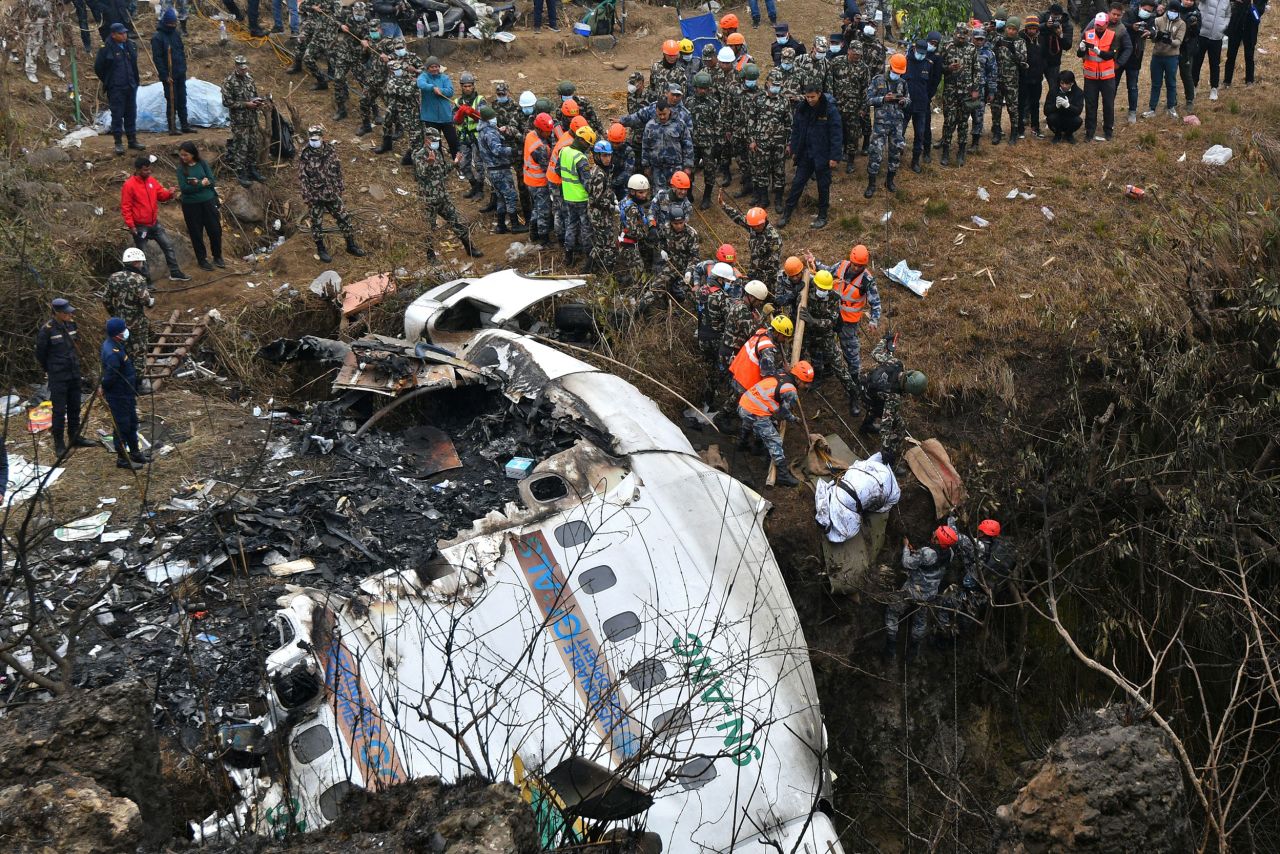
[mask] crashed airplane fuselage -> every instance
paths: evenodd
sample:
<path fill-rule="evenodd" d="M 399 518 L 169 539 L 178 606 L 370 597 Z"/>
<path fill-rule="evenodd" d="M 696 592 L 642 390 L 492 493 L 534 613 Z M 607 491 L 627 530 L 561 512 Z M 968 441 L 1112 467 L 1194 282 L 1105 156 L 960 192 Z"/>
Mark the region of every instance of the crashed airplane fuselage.
<path fill-rule="evenodd" d="M 253 723 L 275 744 L 281 765 L 228 762 L 244 798 L 235 814 L 207 821 L 197 833 L 310 831 L 333 821 L 352 787 L 375 790 L 426 775 L 453 781 L 471 775 L 516 782 L 534 806 L 546 846 L 600 838 L 607 827 L 640 828 L 657 837 L 666 852 L 839 852 L 839 841 L 824 809 L 830 792 L 824 732 L 802 629 L 762 527 L 767 504 L 758 494 L 700 459 L 682 432 L 633 386 L 515 330 L 484 328 L 463 334 L 455 327 L 447 338 L 456 358 L 478 366 L 512 400 L 535 398 L 546 417 L 573 418 L 601 442 L 586 440 L 537 463 L 519 486 L 520 503 L 490 514 L 439 547 L 436 559 L 366 578 L 357 596 L 341 597 L 318 589 L 296 588 L 280 600 L 281 646 L 268 658 L 268 713 Z M 440 325 L 416 303 L 405 321 L 411 335 Z M 511 299 L 527 298 L 519 277 L 507 272 Z M 483 302 L 493 309 L 502 291 L 488 284 Z"/>

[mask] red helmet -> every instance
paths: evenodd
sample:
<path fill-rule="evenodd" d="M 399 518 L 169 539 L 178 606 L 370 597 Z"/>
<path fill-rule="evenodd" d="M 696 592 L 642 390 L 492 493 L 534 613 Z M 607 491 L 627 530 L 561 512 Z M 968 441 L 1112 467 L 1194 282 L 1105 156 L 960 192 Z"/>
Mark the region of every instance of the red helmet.
<path fill-rule="evenodd" d="M 736 250 L 733 245 L 726 243 L 719 246 L 716 252 L 716 256 L 717 261 L 725 263 L 732 264 L 736 262 Z"/>
<path fill-rule="evenodd" d="M 933 533 L 933 540 L 937 545 L 948 548 L 955 546 L 958 542 L 958 534 L 955 529 L 947 525 L 937 527 Z"/>
<path fill-rule="evenodd" d="M 534 127 L 538 130 L 544 133 L 550 133 L 554 126 L 554 121 L 548 113 L 543 112 L 538 114 L 534 120 Z"/>
<path fill-rule="evenodd" d="M 1001 526 L 998 521 L 991 519 L 985 519 L 978 526 L 978 531 L 982 534 L 989 537 L 998 537 L 1001 533 Z"/>

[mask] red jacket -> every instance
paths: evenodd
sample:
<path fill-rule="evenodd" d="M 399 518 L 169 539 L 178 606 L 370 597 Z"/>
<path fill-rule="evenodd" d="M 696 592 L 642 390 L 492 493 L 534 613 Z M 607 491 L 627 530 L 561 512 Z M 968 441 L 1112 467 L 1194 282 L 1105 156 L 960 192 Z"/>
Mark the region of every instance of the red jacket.
<path fill-rule="evenodd" d="M 121 195 L 121 212 L 127 227 L 132 230 L 140 226 L 153 226 L 157 223 L 158 211 L 158 203 L 170 200 L 174 195 L 153 177 L 143 179 L 136 174 L 128 178 L 123 185 Z"/>

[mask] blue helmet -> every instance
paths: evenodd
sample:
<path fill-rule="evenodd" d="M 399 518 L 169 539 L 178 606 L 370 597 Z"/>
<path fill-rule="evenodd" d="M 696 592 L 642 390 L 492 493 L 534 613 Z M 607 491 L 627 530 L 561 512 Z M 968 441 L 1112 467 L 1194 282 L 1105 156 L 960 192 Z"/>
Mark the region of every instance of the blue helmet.
<path fill-rule="evenodd" d="M 599 140 L 594 144 L 593 149 L 594 153 L 599 154 L 613 154 L 614 152 L 612 144 L 607 140 Z"/>

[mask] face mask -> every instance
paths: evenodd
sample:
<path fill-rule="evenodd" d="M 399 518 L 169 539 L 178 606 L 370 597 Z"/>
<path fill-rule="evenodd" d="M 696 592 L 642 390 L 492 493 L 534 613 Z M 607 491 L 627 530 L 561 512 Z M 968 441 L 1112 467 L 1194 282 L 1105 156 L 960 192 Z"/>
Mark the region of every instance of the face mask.
<path fill-rule="evenodd" d="M 900 75 L 896 72 L 892 72 L 888 73 L 891 80 L 896 81 L 900 79 Z"/>
<path fill-rule="evenodd" d="M 504 104 L 511 102 L 509 96 L 498 96 L 496 99 L 497 103 Z"/>
<path fill-rule="evenodd" d="M 524 115 L 529 116 L 533 115 L 534 109 L 533 107 L 522 107 L 521 109 Z"/>
<path fill-rule="evenodd" d="M 1152 13 L 1145 9 L 1140 9 L 1138 13 L 1139 17 L 1144 20 L 1152 18 Z"/>
<path fill-rule="evenodd" d="M 628 84 L 626 88 L 629 94 L 633 94 L 636 92 L 636 88 L 635 84 Z"/>
<path fill-rule="evenodd" d="M 1006 21 L 998 19 L 994 22 L 997 29 L 1002 29 L 1005 25 Z"/>
<path fill-rule="evenodd" d="M 122 339 L 126 341 L 130 338 L 130 330 L 126 328 L 121 334 Z"/>
<path fill-rule="evenodd" d="M 381 36 L 380 30 L 369 33 L 368 39 L 372 41 L 376 41 L 380 40 Z"/>
<path fill-rule="evenodd" d="M 433 151 L 440 149 L 440 142 L 434 142 L 429 143 L 429 148 Z"/>
<path fill-rule="evenodd" d="M 498 119 L 497 118 L 494 118 L 487 121 L 490 126 L 496 127 L 498 123 Z"/>
<path fill-rule="evenodd" d="M 401 57 L 407 55 L 407 49 L 400 48 L 402 49 L 396 49 L 394 53 L 396 56 Z"/>
<path fill-rule="evenodd" d="M 782 63 L 780 67 L 785 71 L 791 71 L 794 67 L 794 63 Z"/>
<path fill-rule="evenodd" d="M 782 91 L 780 86 L 769 86 L 768 90 L 770 94 L 778 94 Z"/>
<path fill-rule="evenodd" d="M 863 34 L 868 37 L 873 37 L 875 34 L 875 27 L 871 25 L 868 25 L 863 28 Z"/>
<path fill-rule="evenodd" d="M 572 95 L 563 95 L 561 96 L 562 102 L 566 102 L 571 99 Z"/>
<path fill-rule="evenodd" d="M 757 81 L 753 80 L 744 80 L 744 86 L 749 89 L 755 89 L 757 85 Z"/>
<path fill-rule="evenodd" d="M 840 46 L 832 46 L 828 48 L 828 52 L 832 55 L 838 55 L 840 52 Z"/>
<path fill-rule="evenodd" d="M 1170 20 L 1176 20 L 1179 16 L 1179 12 L 1170 8 L 1166 13 Z"/>
<path fill-rule="evenodd" d="M 789 41 L 789 37 L 781 36 L 776 38 L 776 42 L 779 44 L 785 44 Z"/>
<path fill-rule="evenodd" d="M 926 58 L 926 54 L 918 51 L 913 51 L 914 58 L 918 61 L 922 61 Z"/>
<path fill-rule="evenodd" d="M 308 145 L 312 148 L 319 148 L 322 143 L 322 139 L 308 139 Z"/>
<path fill-rule="evenodd" d="M 937 45 L 931 42 L 927 44 L 927 52 L 930 53 L 936 52 L 937 49 Z"/>
<path fill-rule="evenodd" d="M 353 16 L 353 20 L 357 22 L 362 22 L 366 20 L 366 17 L 362 15 L 358 16 Z"/>
<path fill-rule="evenodd" d="M 402 77 L 404 73 L 402 69 L 396 69 L 394 72 L 394 76 L 397 77 Z"/>

